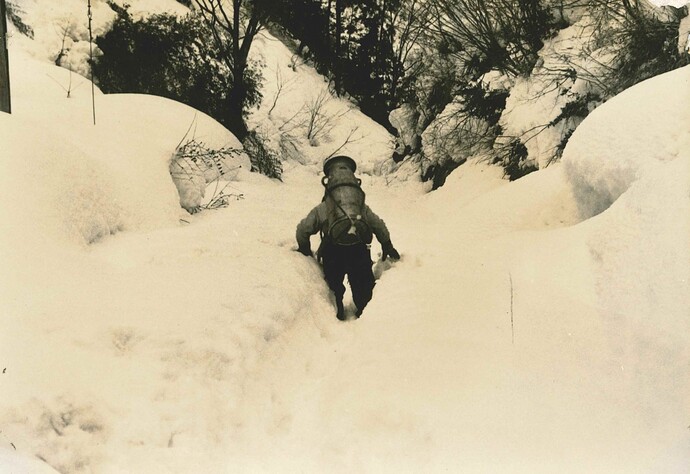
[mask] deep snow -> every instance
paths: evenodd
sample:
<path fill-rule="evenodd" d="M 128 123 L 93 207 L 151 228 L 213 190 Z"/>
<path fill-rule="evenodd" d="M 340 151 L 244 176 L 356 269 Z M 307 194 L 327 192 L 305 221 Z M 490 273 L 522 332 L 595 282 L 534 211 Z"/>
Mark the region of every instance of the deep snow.
<path fill-rule="evenodd" d="M 0 348 L 0 467 L 28 472 L 76 472 L 445 472 L 687 472 L 690 461 L 690 351 L 686 340 L 690 329 L 690 124 L 688 67 L 642 83 L 599 107 L 572 136 L 562 162 L 512 183 L 501 180 L 501 170 L 472 161 L 455 171 L 440 190 L 425 195 L 423 185 L 387 172 L 391 138 L 352 109 L 313 148 L 298 127 L 291 140 L 298 154 L 286 163 L 284 183 L 241 171 L 228 187 L 235 196 L 227 208 L 191 216 L 181 210 L 167 163 L 196 113 L 172 101 L 142 96 L 98 96 L 98 126 L 91 125 L 89 88 L 83 85 L 68 99 L 54 80 L 69 72 L 37 63 L 15 48 L 12 53 L 14 114 L 1 116 L 0 254 L 6 270 L 0 285 L 3 330 Z M 338 323 L 317 263 L 294 252 L 294 226 L 321 199 L 319 161 L 343 142 L 355 125 L 364 134 L 347 149 L 361 161 L 368 204 L 385 219 L 403 259 L 395 264 L 376 262 L 379 278 L 372 303 L 358 322 Z M 257 45 L 273 78 L 278 67 L 297 76 L 268 117 L 277 81 L 267 81 L 263 105 L 251 118 L 274 140 L 283 121 L 328 85 L 303 64 L 292 72 L 289 52 L 267 35 Z M 204 117 L 196 131 L 218 147 L 234 140 L 212 120 Z M 336 115 L 347 105 L 335 100 L 328 105 Z"/>

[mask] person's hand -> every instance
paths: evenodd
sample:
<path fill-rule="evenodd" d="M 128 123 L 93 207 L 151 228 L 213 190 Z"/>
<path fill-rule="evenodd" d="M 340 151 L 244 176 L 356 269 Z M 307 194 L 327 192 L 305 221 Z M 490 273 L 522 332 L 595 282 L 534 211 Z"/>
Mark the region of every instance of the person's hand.
<path fill-rule="evenodd" d="M 312 252 L 310 247 L 308 246 L 298 247 L 297 251 L 301 253 L 305 256 L 310 257 L 312 256 Z"/>
<path fill-rule="evenodd" d="M 396 249 L 394 248 L 392 243 L 389 241 L 382 245 L 382 261 L 385 261 L 389 257 L 394 260 L 400 260 L 400 255 Z"/>

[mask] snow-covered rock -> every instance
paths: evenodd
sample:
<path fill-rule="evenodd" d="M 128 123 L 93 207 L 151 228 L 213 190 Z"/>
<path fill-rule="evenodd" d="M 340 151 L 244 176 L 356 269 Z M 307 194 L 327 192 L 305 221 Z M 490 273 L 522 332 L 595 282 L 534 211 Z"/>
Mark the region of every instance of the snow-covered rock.
<path fill-rule="evenodd" d="M 463 110 L 461 102 L 451 102 L 444 109 L 422 133 L 422 139 L 425 157 L 434 164 L 442 166 L 450 162 L 458 164 L 464 163 L 468 158 L 488 152 L 491 148 L 493 141 L 493 137 L 489 131 L 490 127 L 485 120 L 466 114 Z"/>
<path fill-rule="evenodd" d="M 686 55 L 690 56 L 690 13 L 681 20 L 679 25 L 678 48 L 679 52 Z M 690 12 L 690 3 L 686 7 Z"/>
<path fill-rule="evenodd" d="M 396 140 L 396 153 L 401 159 L 408 155 L 418 152 L 421 142 L 421 138 L 419 134 L 417 125 L 419 120 L 419 113 L 410 104 L 405 104 L 389 113 L 389 122 L 398 132 L 398 136 Z"/>

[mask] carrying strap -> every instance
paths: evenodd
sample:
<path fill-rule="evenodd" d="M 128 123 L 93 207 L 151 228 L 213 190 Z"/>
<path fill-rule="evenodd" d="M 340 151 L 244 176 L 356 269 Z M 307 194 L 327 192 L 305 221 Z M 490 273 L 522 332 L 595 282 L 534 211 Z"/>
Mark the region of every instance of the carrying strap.
<path fill-rule="evenodd" d="M 361 179 L 356 179 L 356 183 L 347 182 L 339 183 L 334 185 L 329 188 L 328 185 L 328 177 L 325 175 L 322 179 L 322 183 L 325 189 L 326 195 L 330 196 L 333 201 L 341 212 L 348 218 L 354 227 L 355 222 L 343 208 L 333 196 L 331 193 L 332 190 L 343 186 L 349 186 L 355 188 L 364 195 L 364 193 L 361 188 Z M 360 208 L 360 214 L 361 214 L 363 207 L 362 205 Z"/>

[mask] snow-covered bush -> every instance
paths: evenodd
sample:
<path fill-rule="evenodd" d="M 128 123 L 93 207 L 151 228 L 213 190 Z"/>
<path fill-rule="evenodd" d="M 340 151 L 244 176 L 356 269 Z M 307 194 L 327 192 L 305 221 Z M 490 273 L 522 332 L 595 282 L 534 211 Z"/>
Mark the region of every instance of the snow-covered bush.
<path fill-rule="evenodd" d="M 419 45 L 410 57 L 412 61 L 421 56 L 425 59 L 425 68 L 419 71 L 416 80 L 416 94 L 413 105 L 419 113 L 418 132 L 423 138 L 423 179 L 434 180 L 434 189 L 443 183 L 447 174 L 474 154 L 486 155 L 501 132 L 498 122 L 504 109 L 510 83 L 514 77 L 528 73 L 537 60 L 537 53 L 546 37 L 551 36 L 556 24 L 546 8 L 538 1 L 518 2 L 499 0 L 487 3 L 470 0 L 459 2 L 439 0 L 433 3 L 440 14 L 439 21 L 419 38 Z M 484 80 L 483 76 L 493 71 L 502 77 L 501 81 Z M 501 158 L 493 161 L 504 161 L 507 157 L 503 148 Z M 398 148 L 404 150 L 404 144 L 398 143 Z"/>
<path fill-rule="evenodd" d="M 202 201 L 206 196 L 206 191 L 208 183 L 220 183 L 221 179 L 227 181 L 235 178 L 244 165 L 245 154 L 243 148 L 225 147 L 218 149 L 211 149 L 202 142 L 190 137 L 177 148 L 170 164 L 170 173 L 177 188 L 180 196 L 180 205 L 190 213 L 198 212 L 202 206 Z M 227 202 L 224 187 L 216 186 L 214 192 L 205 208 L 214 208 L 221 207 Z"/>
<path fill-rule="evenodd" d="M 679 65 L 678 56 L 673 47 L 678 24 L 677 16 L 665 14 L 651 6 L 643 8 L 641 3 L 633 2 L 628 9 L 617 2 L 592 1 L 570 2 L 570 7 L 580 10 L 577 14 L 570 14 L 568 18 L 577 18 L 576 22 L 563 30 L 554 38 L 547 41 L 530 76 L 518 79 L 511 89 L 506 108 L 500 122 L 504 135 L 518 139 L 527 147 L 528 157 L 526 162 L 535 169 L 547 166 L 560 158 L 573 132 L 587 115 L 599 105 L 635 83 Z"/>
<path fill-rule="evenodd" d="M 270 146 L 266 137 L 256 131 L 250 131 L 245 139 L 243 143 L 244 148 L 251 159 L 252 167 L 252 171 L 257 171 L 271 178 L 280 179 L 283 171 L 280 154 L 273 150 Z"/>
<path fill-rule="evenodd" d="M 503 88 L 481 80 L 479 81 L 459 81 L 454 86 L 456 93 L 455 99 L 428 125 L 422 135 L 424 161 L 428 162 L 424 175 L 424 179 L 433 179 L 434 189 L 442 184 L 449 173 L 472 156 L 489 156 L 495 142 L 502 132 L 498 124 L 509 92 Z M 500 163 L 506 162 L 505 168 L 508 169 L 507 162 L 511 158 L 504 152 L 500 154 Z"/>
<path fill-rule="evenodd" d="M 492 159 L 492 163 L 501 165 L 504 170 L 504 176 L 511 180 L 517 179 L 538 169 L 533 163 L 529 161 L 529 155 L 527 147 L 518 138 L 497 140 L 491 153 Z"/>
<path fill-rule="evenodd" d="M 433 180 L 434 188 L 441 186 L 450 172 L 466 161 L 469 157 L 486 153 L 491 150 L 496 135 L 492 130 L 493 125 L 487 120 L 481 117 L 475 116 L 468 110 L 467 104 L 460 102 L 453 102 L 427 127 L 422 136 L 422 141 L 424 145 L 424 157 L 428 164 L 424 175 Z"/>
<path fill-rule="evenodd" d="M 563 57 L 564 62 L 572 65 L 585 74 L 590 70 L 577 59 L 588 58 L 595 60 L 606 58 L 603 67 L 593 71 L 599 85 L 604 91 L 604 96 L 608 98 L 647 78 L 660 74 L 679 66 L 680 57 L 675 49 L 678 42 L 680 20 L 687 15 L 687 8 L 657 7 L 646 0 L 631 0 L 620 2 L 605 0 L 575 0 L 568 3 L 576 5 L 582 12 L 578 23 L 583 30 L 588 32 L 587 37 L 582 36 L 580 57 Z"/>
<path fill-rule="evenodd" d="M 428 163 L 423 168 L 423 179 L 433 179 L 435 187 L 444 180 L 445 176 L 472 154 L 490 144 L 490 150 L 481 152 L 492 162 L 501 165 L 509 179 L 515 179 L 560 159 L 573 132 L 587 115 L 599 105 L 637 82 L 669 70 L 683 63 L 676 49 L 679 19 L 687 12 L 683 9 L 661 9 L 645 2 L 612 2 L 605 0 L 556 0 L 533 3 L 512 2 L 507 17 L 521 19 L 521 25 L 501 29 L 502 21 L 478 23 L 473 19 L 491 17 L 492 11 L 472 2 L 439 2 L 439 10 L 444 13 L 438 28 L 420 39 L 428 67 L 418 76 L 415 107 L 420 117 L 417 132 L 424 137 L 421 155 Z M 404 140 L 398 138 L 397 149 L 405 154 Z M 536 9 L 526 16 L 523 10 L 531 5 Z M 484 128 L 477 125 L 477 117 L 487 124 Z"/>

